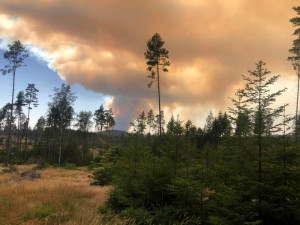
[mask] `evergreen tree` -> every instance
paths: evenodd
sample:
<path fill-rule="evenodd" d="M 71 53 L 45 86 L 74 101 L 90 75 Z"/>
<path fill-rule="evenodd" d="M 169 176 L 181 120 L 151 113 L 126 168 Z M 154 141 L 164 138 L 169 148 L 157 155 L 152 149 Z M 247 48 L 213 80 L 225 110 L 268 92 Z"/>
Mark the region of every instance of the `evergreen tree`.
<path fill-rule="evenodd" d="M 209 115 L 207 116 L 204 128 L 204 132 L 209 133 L 212 131 L 213 123 L 214 118 L 213 115 L 212 111 L 210 109 Z"/>
<path fill-rule="evenodd" d="M 246 97 L 244 89 L 238 89 L 236 93 L 235 94 L 237 98 L 230 98 L 235 108 L 229 107 L 229 111 L 231 115 L 228 117 L 234 122 L 235 126 L 235 133 L 238 137 L 250 135 L 251 127 L 251 123 L 248 110 L 248 106 Z"/>
<path fill-rule="evenodd" d="M 253 117 L 253 125 L 254 123 L 253 131 L 256 136 L 259 156 L 258 171 L 259 178 L 258 179 L 260 183 L 262 180 L 262 141 L 263 135 L 266 131 L 267 123 L 270 119 L 277 118 L 283 110 L 283 106 L 275 109 L 270 108 L 275 101 L 277 97 L 283 93 L 287 89 L 283 89 L 273 93 L 270 93 L 270 86 L 274 84 L 278 79 L 279 75 L 272 76 L 269 78 L 266 76 L 271 73 L 271 72 L 264 68 L 265 64 L 263 61 L 259 61 L 256 65 L 256 69 L 254 71 L 249 70 L 249 76 L 243 76 L 246 82 L 245 91 L 248 102 L 254 105 L 255 108 L 250 111 Z M 279 126 L 273 125 L 272 130 L 277 128 Z"/>
<path fill-rule="evenodd" d="M 92 125 L 92 112 L 82 111 L 77 115 L 77 121 L 76 125 L 81 133 L 82 135 L 83 142 L 82 153 L 82 161 L 84 164 L 84 152 L 86 149 L 86 140 L 88 132 Z"/>
<path fill-rule="evenodd" d="M 39 91 L 35 86 L 35 84 L 28 84 L 28 85 L 25 91 L 25 102 L 27 106 L 28 111 L 27 118 L 27 126 L 25 130 L 25 150 L 24 148 L 25 154 L 25 162 L 27 158 L 27 141 L 28 129 L 30 118 L 30 112 L 32 108 L 33 107 L 37 107 L 38 105 L 37 91 L 38 93 Z"/>
<path fill-rule="evenodd" d="M 74 115 L 74 112 L 73 105 L 77 97 L 75 95 L 71 90 L 70 86 L 68 85 L 62 84 L 60 88 L 54 88 L 54 92 L 55 92 L 52 96 L 52 101 L 48 103 L 49 108 L 48 121 L 51 124 L 55 127 L 59 127 L 59 153 L 58 162 L 59 166 L 61 165 L 62 145 L 62 138 L 64 130 L 70 125 Z"/>
<path fill-rule="evenodd" d="M 35 134 L 35 143 L 39 142 L 37 141 L 40 140 L 44 135 L 45 130 L 46 126 L 46 120 L 42 115 L 38 120 L 34 128 Z"/>
<path fill-rule="evenodd" d="M 295 122 L 295 139 L 297 143 L 299 134 L 298 136 L 299 131 L 298 126 L 299 122 L 298 121 L 298 116 L 299 96 L 299 90 L 300 70 L 300 16 L 299 18 L 300 12 L 300 7 L 293 7 L 293 8 L 296 12 L 298 16 L 291 19 L 290 20 L 290 21 L 296 29 L 293 34 L 294 35 L 298 36 L 297 37 L 293 42 L 292 48 L 288 50 L 293 55 L 287 58 L 292 63 L 293 67 L 296 72 L 297 76 L 297 88 L 296 103 Z"/>
<path fill-rule="evenodd" d="M 147 114 L 147 124 L 149 127 L 149 133 L 150 135 L 151 131 L 154 127 L 154 114 L 152 109 L 151 108 Z"/>
<path fill-rule="evenodd" d="M 11 106 L 10 107 L 10 103 L 7 103 L 5 106 L 0 109 L 0 122 L 1 128 L 2 126 L 4 130 L 5 125 L 3 124 L 5 124 L 5 120 L 7 117 L 8 112 Z"/>
<path fill-rule="evenodd" d="M 158 33 L 155 33 L 152 37 L 152 38 L 147 41 L 147 49 L 145 53 L 144 54 L 147 61 L 147 65 L 148 65 L 147 69 L 150 73 L 149 78 L 154 80 L 155 79 L 157 80 L 159 111 L 159 134 L 161 137 L 162 131 L 162 123 L 161 108 L 160 87 L 160 71 L 167 72 L 168 72 L 168 68 L 166 67 L 170 66 L 170 63 L 168 59 L 169 58 L 168 54 L 169 52 L 164 47 L 163 49 L 164 42 Z M 152 86 L 153 82 L 152 80 L 148 85 L 149 89 Z"/>
<path fill-rule="evenodd" d="M 140 134 L 144 134 L 144 132 L 146 128 L 146 118 L 145 113 L 143 110 L 142 113 L 139 115 L 138 120 L 138 129 Z"/>
<path fill-rule="evenodd" d="M 12 97 L 11 104 L 10 115 L 8 125 L 7 139 L 6 152 L 6 166 L 8 166 L 10 150 L 11 148 L 11 133 L 13 116 L 14 98 L 15 86 L 15 82 L 16 70 L 20 67 L 25 66 L 24 61 L 28 56 L 26 48 L 22 45 L 22 43 L 18 40 L 8 45 L 8 50 L 4 52 L 4 57 L 8 62 L 8 64 L 2 69 L 1 70 L 3 74 L 4 75 L 12 73 L 13 79 Z"/>
<path fill-rule="evenodd" d="M 203 131 L 204 131 L 205 135 L 205 139 L 209 141 L 211 144 L 213 141 L 212 133 L 213 125 L 214 117 L 212 112 L 211 109 L 208 116 L 207 116 Z"/>
<path fill-rule="evenodd" d="M 141 114 L 137 116 L 136 120 L 132 121 L 130 124 L 133 129 L 134 132 L 139 135 L 142 134 L 144 134 L 144 132 L 146 128 L 147 119 L 144 111 L 143 110 Z"/>
<path fill-rule="evenodd" d="M 15 109 L 18 120 L 17 118 L 17 131 L 18 129 L 17 136 L 17 147 L 20 151 L 21 149 L 21 139 L 20 135 L 21 125 L 21 119 L 23 112 L 23 106 L 25 106 L 25 95 L 23 91 L 20 91 L 17 95 L 17 99 L 15 105 L 16 105 L 16 109 Z"/>
<path fill-rule="evenodd" d="M 106 124 L 105 125 L 105 129 L 108 130 L 114 127 L 115 126 L 115 122 L 113 112 L 111 107 L 109 110 L 105 110 L 105 114 L 104 112 Z"/>
<path fill-rule="evenodd" d="M 94 121 L 95 119 L 96 126 L 99 130 L 99 127 L 101 132 L 102 132 L 105 125 L 107 121 L 106 122 L 105 111 L 103 105 L 101 104 L 100 108 L 95 111 L 94 116 Z"/>

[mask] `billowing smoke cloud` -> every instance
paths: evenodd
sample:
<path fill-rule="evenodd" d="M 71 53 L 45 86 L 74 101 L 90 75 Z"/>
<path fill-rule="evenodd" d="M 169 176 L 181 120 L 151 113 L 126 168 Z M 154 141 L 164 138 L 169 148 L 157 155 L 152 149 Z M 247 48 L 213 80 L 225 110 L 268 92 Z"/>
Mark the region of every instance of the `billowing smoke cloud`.
<path fill-rule="evenodd" d="M 78 83 L 88 89 L 107 95 L 113 96 L 112 106 L 117 116 L 117 128 L 126 129 L 136 114 L 142 110 L 157 109 L 157 90 L 147 88 L 148 81 L 144 54 L 147 40 L 156 32 L 160 33 L 170 54 L 171 67 L 169 72 L 162 75 L 162 103 L 166 111 L 181 114 L 184 119 L 192 118 L 195 122 L 205 118 L 210 109 L 223 110 L 229 105 L 228 96 L 232 96 L 242 80 L 241 74 L 246 72 L 260 59 L 266 61 L 273 72 L 288 76 L 293 73 L 291 66 L 286 60 L 293 39 L 292 35 L 293 29 L 288 20 L 295 15 L 291 8 L 295 2 L 290 0 L 279 0 L 275 2 L 270 0 L 227 0 L 188 0 L 150 0 L 51 0 L 43 1 L 1 0 L 0 5 L 0 38 L 11 37 L 32 45 L 31 50 L 49 62 L 49 66 L 56 71 L 70 84 Z"/>

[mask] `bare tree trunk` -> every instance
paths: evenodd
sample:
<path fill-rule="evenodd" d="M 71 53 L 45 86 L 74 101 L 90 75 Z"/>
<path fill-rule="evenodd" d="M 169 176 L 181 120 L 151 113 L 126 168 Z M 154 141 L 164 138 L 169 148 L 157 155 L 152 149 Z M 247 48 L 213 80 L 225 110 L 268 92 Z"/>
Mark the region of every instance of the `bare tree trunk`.
<path fill-rule="evenodd" d="M 27 158 L 27 137 L 29 124 L 30 112 L 30 105 L 29 103 L 28 109 L 28 113 L 27 122 L 25 130 L 25 149 L 24 147 L 25 155 L 25 162 Z"/>
<path fill-rule="evenodd" d="M 82 162 L 84 165 L 84 156 L 85 142 L 85 135 L 84 132 L 82 136 L 83 142 L 82 155 Z"/>
<path fill-rule="evenodd" d="M 17 147 L 20 151 L 21 150 L 20 147 L 20 115 L 18 115 L 17 128 L 18 132 L 17 130 Z"/>
<path fill-rule="evenodd" d="M 300 68 L 298 67 L 300 67 L 298 64 L 297 80 L 297 94 L 296 107 L 295 122 L 295 140 L 297 144 L 298 142 L 298 111 L 299 95 L 299 80 L 300 72 Z"/>
<path fill-rule="evenodd" d="M 20 146 L 18 146 L 21 151 L 22 148 L 22 125 L 21 127 L 22 123 L 22 120 L 20 116 L 19 126 L 20 128 L 19 145 Z"/>
<path fill-rule="evenodd" d="M 160 140 L 161 138 L 162 129 L 161 124 L 161 107 L 160 92 L 160 85 L 159 72 L 159 68 L 157 64 L 157 71 L 158 87 L 158 92 L 159 108 L 159 130 Z"/>
<path fill-rule="evenodd" d="M 285 154 L 286 150 L 286 114 L 285 109 L 286 105 L 284 105 L 284 120 L 283 127 L 284 125 L 283 130 L 283 136 L 284 140 L 282 141 L 284 141 L 283 146 L 283 150 Z M 283 165 L 284 169 L 284 186 L 288 185 L 287 184 L 286 177 L 286 160 L 284 155 L 284 167 Z"/>
<path fill-rule="evenodd" d="M 61 166 L 61 158 L 62 144 L 62 125 L 61 123 L 60 130 L 60 138 L 59 153 L 59 166 Z"/>
<path fill-rule="evenodd" d="M 6 152 L 6 166 L 8 166 L 9 156 L 9 155 L 11 148 L 11 128 L 13 116 L 13 112 L 14 98 L 15 82 L 15 68 L 13 71 L 13 85 L 12 96 L 11 107 L 11 111 L 9 120 L 8 129 L 7 139 Z"/>

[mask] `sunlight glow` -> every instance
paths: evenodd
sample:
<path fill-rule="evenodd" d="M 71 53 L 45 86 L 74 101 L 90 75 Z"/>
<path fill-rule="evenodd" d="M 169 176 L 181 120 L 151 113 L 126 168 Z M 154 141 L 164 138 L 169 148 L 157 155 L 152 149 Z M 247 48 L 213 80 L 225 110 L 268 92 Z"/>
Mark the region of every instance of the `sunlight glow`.
<path fill-rule="evenodd" d="M 18 19 L 14 17 L 9 16 L 5 14 L 0 14 L 0 26 L 1 28 L 6 30 L 7 29 L 11 29 L 17 22 L 18 24 Z"/>

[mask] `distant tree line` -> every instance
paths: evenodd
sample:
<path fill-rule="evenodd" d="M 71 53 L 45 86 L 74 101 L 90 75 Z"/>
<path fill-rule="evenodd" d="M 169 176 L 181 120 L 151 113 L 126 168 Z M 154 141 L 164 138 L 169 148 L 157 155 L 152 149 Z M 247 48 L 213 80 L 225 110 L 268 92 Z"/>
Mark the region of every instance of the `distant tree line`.
<path fill-rule="evenodd" d="M 25 65 L 24 61 L 28 54 L 26 49 L 19 40 L 8 45 L 8 49 L 4 54 L 4 58 L 9 62 L 2 70 L 3 75 L 12 74 L 13 78 L 12 100 L 0 109 L 0 162 L 5 162 L 6 167 L 10 163 L 23 163 L 32 160 L 36 162 L 43 160 L 52 163 L 56 163 L 60 166 L 62 163 L 71 162 L 80 165 L 87 165 L 93 158 L 92 151 L 95 149 L 104 149 L 103 145 L 109 146 L 110 139 L 103 133 L 115 127 L 115 122 L 112 109 L 105 110 L 102 104 L 94 113 L 88 111 L 81 111 L 76 116 L 73 106 L 77 97 L 71 90 L 70 86 L 63 84 L 58 88 L 54 88 L 54 92 L 48 105 L 48 110 L 47 115 L 39 118 L 33 130 L 29 127 L 30 117 L 30 113 L 33 108 L 38 106 L 38 90 L 35 84 L 29 84 L 25 90 L 18 93 L 15 99 L 15 88 L 16 72 L 18 68 Z M 91 130 L 93 122 L 98 130 L 96 134 Z M 77 130 L 71 129 L 72 121 L 74 126 Z M 99 137 L 100 133 L 104 137 Z M 6 150 L 4 155 L 4 148 Z"/>

